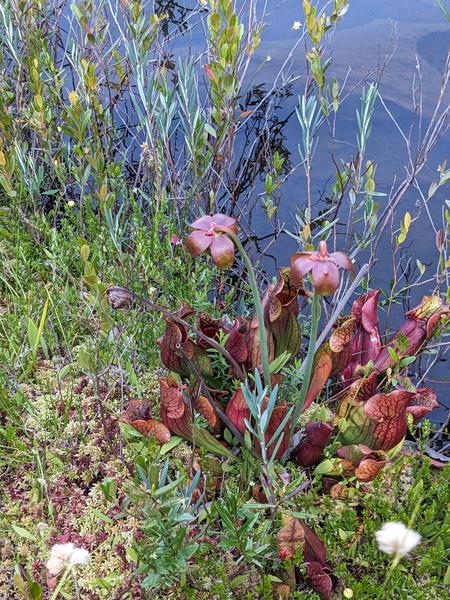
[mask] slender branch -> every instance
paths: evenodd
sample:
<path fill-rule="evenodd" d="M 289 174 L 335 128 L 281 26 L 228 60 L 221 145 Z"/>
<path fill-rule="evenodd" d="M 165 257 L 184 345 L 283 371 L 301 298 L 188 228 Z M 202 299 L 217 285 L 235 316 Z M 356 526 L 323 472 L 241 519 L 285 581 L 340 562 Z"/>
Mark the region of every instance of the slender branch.
<path fill-rule="evenodd" d="M 118 286 L 114 286 L 114 289 L 124 291 L 131 295 L 133 299 L 163 314 L 167 318 L 181 325 L 194 332 L 197 336 L 223 355 L 230 363 L 233 367 L 237 376 L 241 381 L 245 381 L 246 378 L 239 364 L 225 348 L 203 333 L 196 327 L 190 323 L 179 317 L 168 309 L 145 298 L 124 287 Z"/>

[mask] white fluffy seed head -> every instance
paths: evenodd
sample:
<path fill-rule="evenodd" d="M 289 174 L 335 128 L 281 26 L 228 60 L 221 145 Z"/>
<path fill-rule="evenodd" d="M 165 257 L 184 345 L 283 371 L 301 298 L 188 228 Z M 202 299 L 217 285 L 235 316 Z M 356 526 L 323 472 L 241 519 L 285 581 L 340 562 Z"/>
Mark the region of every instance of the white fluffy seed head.
<path fill-rule="evenodd" d="M 74 547 L 74 544 L 69 542 L 65 544 L 56 544 L 52 547 L 47 565 L 47 569 L 51 576 L 56 576 L 63 572 L 68 566 L 80 565 L 84 565 L 88 563 L 90 559 L 90 554 L 86 549 Z"/>
<path fill-rule="evenodd" d="M 89 551 L 83 548 L 74 548 L 74 550 L 70 558 L 70 564 L 75 565 L 85 565 L 89 562 L 90 558 L 90 554 Z"/>
<path fill-rule="evenodd" d="M 51 550 L 49 559 L 47 563 L 47 569 L 51 575 L 55 576 L 60 574 L 66 567 L 70 559 L 71 554 L 73 553 L 74 547 L 73 543 L 67 543 L 65 544 L 55 544 Z"/>
<path fill-rule="evenodd" d="M 380 530 L 375 533 L 377 543 L 380 550 L 388 554 L 402 557 L 409 553 L 412 549 L 418 545 L 421 539 L 420 534 L 413 530 L 408 528 L 401 522 L 390 522 L 384 524 Z"/>

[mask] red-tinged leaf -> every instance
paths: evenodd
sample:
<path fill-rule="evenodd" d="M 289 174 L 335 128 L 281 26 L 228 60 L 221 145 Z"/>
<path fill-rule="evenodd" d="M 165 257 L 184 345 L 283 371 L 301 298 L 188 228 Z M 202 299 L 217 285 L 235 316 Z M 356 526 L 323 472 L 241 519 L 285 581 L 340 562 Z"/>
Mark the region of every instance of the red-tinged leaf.
<path fill-rule="evenodd" d="M 359 445 L 357 452 L 373 458 L 380 459 L 377 451 L 388 451 L 393 449 L 402 442 L 407 430 L 407 413 L 411 413 L 417 421 L 437 406 L 436 398 L 434 392 L 429 389 L 422 389 L 412 392 L 402 389 L 396 390 L 388 394 L 380 393 L 372 395 L 368 398 L 366 392 L 372 390 L 363 390 L 369 380 L 377 376 L 372 373 L 367 380 L 354 382 L 340 404 L 335 422 L 339 429 L 337 440 L 345 446 Z M 348 457 L 348 448 L 341 448 L 338 452 L 339 456 Z M 352 460 L 356 460 L 353 449 Z"/>
<path fill-rule="evenodd" d="M 355 474 L 358 479 L 363 482 L 369 482 L 373 480 L 384 467 L 387 463 L 387 461 L 381 461 L 371 458 L 367 458 L 362 460 L 358 466 L 355 470 Z"/>
<path fill-rule="evenodd" d="M 124 422 L 130 424 L 136 420 L 143 419 L 145 420 L 151 418 L 152 414 L 151 408 L 151 404 L 148 400 L 142 399 L 137 399 L 135 400 L 130 400 L 127 405 L 126 410 L 123 411 L 121 417 Z"/>
<path fill-rule="evenodd" d="M 352 358 L 352 340 L 356 321 L 354 317 L 350 316 L 351 317 L 344 317 L 338 320 L 338 324 L 330 337 L 329 344 L 331 352 L 332 362 L 332 369 L 331 376 L 341 374 L 348 365 Z"/>
<path fill-rule="evenodd" d="M 312 588 L 325 600 L 330 600 L 333 587 L 332 573 L 327 563 L 325 547 L 323 543 L 309 527 L 303 522 L 295 518 L 291 518 L 277 534 L 277 543 L 279 555 L 282 560 L 289 559 L 293 560 L 300 547 L 303 551 L 303 557 L 306 567 L 307 581 Z"/>
<path fill-rule="evenodd" d="M 307 467 L 311 466 L 320 460 L 323 456 L 323 452 L 332 434 L 333 429 L 329 424 L 320 422 L 308 422 L 305 426 L 305 435 L 297 447 L 293 451 L 295 463 L 300 466 Z"/>
<path fill-rule="evenodd" d="M 170 441 L 171 435 L 169 429 L 162 423 L 156 420 L 152 419 L 146 420 L 136 420 L 131 423 L 132 426 L 143 435 L 147 437 L 155 437 L 158 443 L 162 445 Z"/>
<path fill-rule="evenodd" d="M 364 331 L 371 335 L 373 333 L 379 337 L 379 332 L 377 332 L 379 326 L 378 321 L 378 316 L 377 312 L 380 289 L 370 291 L 359 300 L 359 306 L 355 309 L 355 313 L 352 308 L 352 313 L 358 320 L 358 316 Z M 358 303 L 358 299 L 356 303 Z"/>
<path fill-rule="evenodd" d="M 304 531 L 302 525 L 299 520 L 295 518 L 291 518 L 277 534 L 277 544 L 279 555 L 282 560 L 293 559 L 299 547 L 302 547 L 304 542 Z"/>
<path fill-rule="evenodd" d="M 363 444 L 355 445 L 346 446 L 342 447 L 337 450 L 337 455 L 342 458 L 352 461 L 355 465 L 359 464 L 361 460 L 363 460 L 368 457 L 380 460 L 383 460 L 386 456 L 385 451 L 376 451 Z"/>
<path fill-rule="evenodd" d="M 327 563 L 325 545 L 309 526 L 302 521 L 301 523 L 304 533 L 304 545 L 303 552 L 304 560 L 306 564 L 307 580 L 311 587 L 325 600 L 331 599 L 331 593 L 333 588 L 332 573 Z"/>
<path fill-rule="evenodd" d="M 331 498 L 336 499 L 346 499 L 349 497 L 350 489 L 344 485 L 343 485 L 339 483 L 335 483 L 329 490 L 329 494 Z"/>
<path fill-rule="evenodd" d="M 370 447 L 376 450 L 380 449 L 385 451 L 395 447 L 405 437 L 407 426 L 406 413 L 406 409 L 410 401 L 414 397 L 414 393 L 403 389 L 394 391 L 389 394 L 376 394 L 367 401 L 364 406 L 364 414 L 374 422 Z"/>
<path fill-rule="evenodd" d="M 305 541 L 303 554 L 305 562 L 318 562 L 323 566 L 327 566 L 326 559 L 326 551 L 324 543 L 321 540 L 305 522 L 301 521 L 302 529 L 303 527 Z"/>
<path fill-rule="evenodd" d="M 429 460 L 431 465 L 437 468 L 443 468 L 448 464 L 448 460 L 445 462 L 432 458 L 427 454 L 424 454 L 418 451 L 412 451 L 404 448 L 401 450 L 401 454 L 405 456 L 412 456 L 425 457 Z M 446 459 L 448 458 L 446 457 L 442 457 Z M 428 452 L 430 451 L 429 449 Z"/>
<path fill-rule="evenodd" d="M 310 585 L 320 596 L 324 600 L 330 600 L 333 587 L 333 584 L 331 576 L 331 570 L 327 567 L 323 567 L 319 562 L 312 562 L 306 564 L 307 580 Z"/>
<path fill-rule="evenodd" d="M 182 417 L 186 409 L 183 397 L 183 390 L 185 386 L 182 386 L 173 380 L 168 378 L 160 378 L 161 405 L 163 406 L 165 413 L 169 419 L 176 419 Z"/>
<path fill-rule="evenodd" d="M 393 366 L 397 355 L 400 358 L 414 355 L 420 351 L 426 339 L 426 322 L 422 323 L 411 319 L 402 324 L 390 340 L 382 349 L 374 361 L 374 366 L 377 371 L 382 372 Z M 399 352 L 400 343 L 398 338 L 407 338 L 408 345 L 405 351 Z M 391 352 L 394 350 L 395 354 Z"/>
<path fill-rule="evenodd" d="M 238 119 L 239 120 L 247 117 L 254 113 L 254 110 L 246 110 L 239 114 Z"/>
<path fill-rule="evenodd" d="M 298 299 L 299 293 L 305 294 L 304 290 L 300 290 L 291 283 L 289 269 L 281 269 L 278 281 L 274 284 L 269 286 L 262 301 L 265 318 L 266 327 L 272 334 L 274 341 L 274 352 L 276 357 L 287 351 L 293 357 L 299 352 L 300 344 L 300 327 L 298 319 L 299 308 L 298 303 Z"/>
<path fill-rule="evenodd" d="M 223 329 L 221 320 L 212 317 L 206 313 L 202 313 L 199 317 L 197 322 L 197 326 L 198 330 L 212 340 L 216 341 L 219 334 Z M 198 340 L 198 346 L 204 349 L 208 349 L 212 347 L 204 339 L 200 338 Z"/>
<path fill-rule="evenodd" d="M 331 374 L 333 365 L 332 364 L 331 352 L 327 343 L 320 347 L 316 354 L 313 365 L 313 371 L 308 390 L 303 407 L 303 411 L 307 410 L 312 403 L 318 396 L 328 380 Z"/>
<path fill-rule="evenodd" d="M 356 320 L 355 328 L 356 332 L 352 341 L 352 358 L 349 364 L 344 371 L 344 381 L 348 382 L 352 380 L 358 365 L 365 366 L 370 360 L 374 360 L 379 353 L 381 348 L 381 339 L 379 330 L 377 310 L 380 290 L 374 290 L 357 299 L 353 304 L 352 313 Z"/>
<path fill-rule="evenodd" d="M 130 291 L 125 288 L 118 286 L 113 286 L 106 291 L 106 295 L 108 302 L 113 309 L 118 309 L 128 307 L 134 299 L 134 294 Z"/>
<path fill-rule="evenodd" d="M 448 314 L 449 310 L 449 306 L 443 299 L 438 296 L 424 296 L 420 304 L 414 308 L 405 313 L 405 317 L 419 321 L 425 321 L 437 314 Z"/>
<path fill-rule="evenodd" d="M 265 435 L 266 443 L 269 442 L 286 416 L 288 408 L 286 403 L 284 402 L 273 409 L 271 417 L 269 421 Z M 283 438 L 278 448 L 275 458 L 276 459 L 283 455 L 288 445 L 288 432 L 290 427 L 291 421 L 289 418 L 283 431 Z M 270 460 L 277 444 L 278 438 L 267 448 L 267 455 Z"/>
<path fill-rule="evenodd" d="M 331 351 L 336 354 L 341 354 L 344 350 L 348 350 L 352 337 L 356 319 L 353 317 L 345 317 L 340 320 L 337 327 L 333 331 L 330 337 L 329 343 Z"/>
<path fill-rule="evenodd" d="M 217 416 L 215 412 L 213 407 L 209 401 L 205 396 L 199 396 L 194 402 L 194 406 L 198 413 L 200 413 L 207 421 L 209 425 L 213 428 L 217 425 Z"/>
<path fill-rule="evenodd" d="M 232 326 L 228 331 L 228 338 L 225 345 L 226 349 L 238 364 L 246 363 L 248 359 L 248 354 L 249 354 L 247 342 L 247 336 L 249 332 L 250 324 L 244 317 L 239 316 L 234 321 Z"/>
<path fill-rule="evenodd" d="M 247 372 L 253 371 L 261 366 L 261 344 L 258 319 L 255 315 L 250 323 L 249 331 L 246 337 L 248 352 L 246 367 Z M 274 340 L 271 332 L 267 330 L 267 335 L 268 357 L 269 363 L 273 361 L 274 357 Z"/>
<path fill-rule="evenodd" d="M 158 443 L 163 444 L 168 442 L 171 438 L 170 432 L 166 426 L 160 422 L 151 418 L 151 405 L 149 401 L 145 400 L 130 400 L 126 409 L 122 414 L 122 420 L 133 427 L 143 435 L 148 437 L 152 436 L 157 439 Z"/>
<path fill-rule="evenodd" d="M 181 375 L 188 375 L 190 371 L 187 363 L 180 350 L 191 360 L 195 351 L 195 347 L 193 343 L 189 338 L 186 328 L 178 323 L 165 317 L 166 325 L 166 330 L 164 335 L 159 342 L 162 362 L 168 369 Z M 176 311 L 175 315 L 181 319 L 185 320 L 196 312 L 183 302 L 181 307 Z"/>
<path fill-rule="evenodd" d="M 377 385 L 377 373 L 370 373 L 370 376 L 358 379 L 352 383 L 345 394 L 340 401 L 336 417 L 336 423 L 341 419 L 349 419 L 351 414 L 355 407 L 359 407 L 375 393 Z"/>
<path fill-rule="evenodd" d="M 241 388 L 238 388 L 233 396 L 228 403 L 226 409 L 226 415 L 233 423 L 240 433 L 242 433 L 246 430 L 245 419 L 250 419 L 250 412 L 246 403 L 244 395 Z"/>
<path fill-rule="evenodd" d="M 400 354 L 401 358 L 415 355 L 422 350 L 426 341 L 433 336 L 435 331 L 442 319 L 447 318 L 450 312 L 449 306 L 443 299 L 438 296 L 425 296 L 419 305 L 405 314 L 408 320 L 401 325 L 399 329 L 393 336 L 387 345 L 379 353 L 374 362 L 375 367 L 380 373 L 393 365 L 393 361 L 388 349 L 398 347 L 398 340 L 399 334 L 407 338 L 408 345 L 405 351 Z"/>
<path fill-rule="evenodd" d="M 426 338 L 427 340 L 433 336 L 437 328 L 441 322 L 441 318 L 444 317 L 443 320 L 448 318 L 448 311 L 439 311 L 433 315 L 429 318 L 426 324 Z"/>
<path fill-rule="evenodd" d="M 304 405 L 303 410 L 306 410 L 319 395 L 329 378 L 342 372 L 349 363 L 352 357 L 352 339 L 355 322 L 355 317 L 345 317 L 339 321 L 337 326 L 330 337 L 330 340 L 322 345 L 317 352 L 314 360 L 312 377 Z"/>
<path fill-rule="evenodd" d="M 217 78 L 213 71 L 213 70 L 209 64 L 205 64 L 203 67 L 206 74 L 209 80 L 215 83 L 217 83 Z"/>
<path fill-rule="evenodd" d="M 413 417 L 414 423 L 418 422 L 434 409 L 439 406 L 434 390 L 427 388 L 416 389 L 414 397 L 410 401 L 406 409 L 406 413 L 411 413 Z"/>
<path fill-rule="evenodd" d="M 160 378 L 160 414 L 163 422 L 171 432 L 187 439 L 191 441 L 193 427 L 192 416 L 184 401 L 183 394 L 183 387 L 173 380 L 169 378 Z"/>

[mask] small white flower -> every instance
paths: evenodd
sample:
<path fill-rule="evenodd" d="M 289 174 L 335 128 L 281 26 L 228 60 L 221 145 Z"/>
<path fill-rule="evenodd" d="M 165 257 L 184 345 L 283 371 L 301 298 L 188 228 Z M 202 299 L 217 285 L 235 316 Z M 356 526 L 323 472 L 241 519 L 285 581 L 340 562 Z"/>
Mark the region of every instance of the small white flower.
<path fill-rule="evenodd" d="M 299 21 L 294 21 L 292 26 L 292 30 L 300 30 L 301 28 L 301 22 Z"/>
<path fill-rule="evenodd" d="M 343 594 L 344 598 L 349 599 L 353 598 L 354 594 L 352 588 L 346 588 L 343 590 Z"/>
<path fill-rule="evenodd" d="M 380 530 L 375 533 L 377 543 L 380 550 L 388 554 L 392 554 L 400 558 L 409 553 L 412 549 L 418 545 L 421 539 L 420 534 L 413 530 L 408 528 L 401 522 L 390 522 L 384 524 Z"/>
<path fill-rule="evenodd" d="M 69 200 L 67 204 L 69 208 L 70 207 L 71 208 L 75 206 L 75 202 L 73 200 Z"/>
<path fill-rule="evenodd" d="M 56 576 L 63 572 L 68 566 L 81 565 L 87 564 L 90 558 L 90 554 L 86 549 L 74 547 L 74 544 L 69 542 L 65 544 L 56 544 L 52 547 L 47 565 L 47 569 L 51 575 Z"/>
<path fill-rule="evenodd" d="M 266 62 L 270 62 L 272 59 L 271 55 L 267 55 L 266 60 Z"/>

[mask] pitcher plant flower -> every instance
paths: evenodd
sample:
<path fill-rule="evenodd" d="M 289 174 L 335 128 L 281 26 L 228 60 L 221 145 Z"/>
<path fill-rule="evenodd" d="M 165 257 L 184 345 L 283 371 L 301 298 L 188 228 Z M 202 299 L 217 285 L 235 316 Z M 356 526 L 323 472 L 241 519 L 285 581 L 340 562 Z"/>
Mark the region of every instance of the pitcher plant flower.
<path fill-rule="evenodd" d="M 193 231 L 186 240 L 186 247 L 192 257 L 196 257 L 209 250 L 216 265 L 221 269 L 227 269 L 233 265 L 235 253 L 234 243 L 227 235 L 225 229 L 235 234 L 237 233 L 236 220 L 233 218 L 219 213 L 214 215 L 205 215 L 196 220 L 190 227 Z"/>
<path fill-rule="evenodd" d="M 295 253 L 291 258 L 291 275 L 294 285 L 300 286 L 305 276 L 310 272 L 315 290 L 320 296 L 330 296 L 337 290 L 340 281 L 339 268 L 343 268 L 349 271 L 353 271 L 353 265 L 349 257 L 344 252 L 334 252 L 329 255 L 326 242 L 322 240 L 319 244 L 318 251 L 304 251 Z"/>

